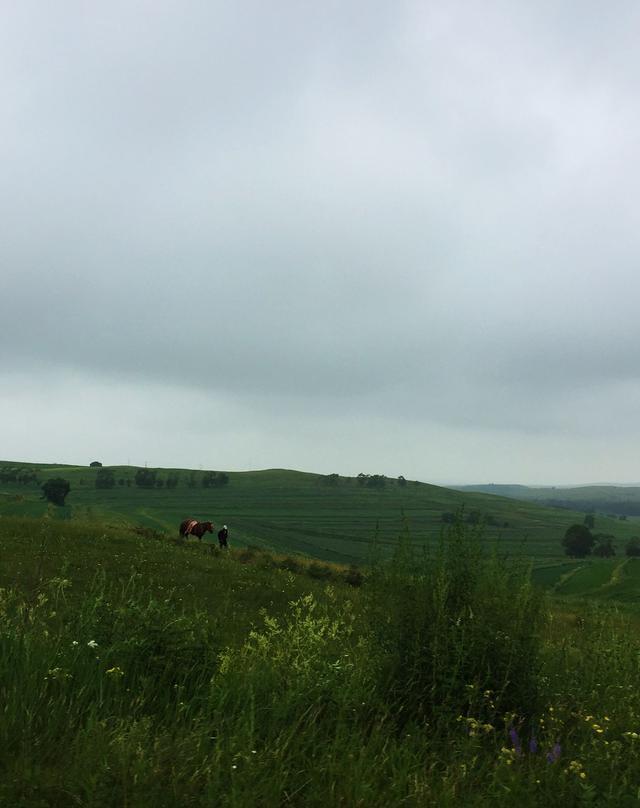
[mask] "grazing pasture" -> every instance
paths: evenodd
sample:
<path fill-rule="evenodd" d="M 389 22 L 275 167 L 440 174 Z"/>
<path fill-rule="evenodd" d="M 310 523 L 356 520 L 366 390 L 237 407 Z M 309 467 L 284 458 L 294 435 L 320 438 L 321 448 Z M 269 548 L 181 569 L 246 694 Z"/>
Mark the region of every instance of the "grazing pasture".
<path fill-rule="evenodd" d="M 96 488 L 96 479 L 103 469 L 52 466 L 37 468 L 40 482 L 50 477 L 65 477 L 72 485 L 64 507 L 55 511 L 59 517 L 89 521 L 100 520 L 115 524 L 137 524 L 171 535 L 186 517 L 229 524 L 231 547 L 251 546 L 346 564 L 368 562 L 373 541 L 379 554 L 390 555 L 403 519 L 407 520 L 415 543 L 433 544 L 444 526 L 443 517 L 464 510 L 465 520 L 484 520 L 487 539 L 498 541 L 504 549 L 545 563 L 563 558 L 560 541 L 568 525 L 584 520 L 584 514 L 490 495 L 456 491 L 413 481 L 387 480 L 382 488 L 372 487 L 355 478 L 331 477 L 292 471 L 228 472 L 228 484 L 220 487 L 203 487 L 205 472 L 179 469 L 155 469 L 162 488 L 143 488 L 135 485 L 136 469 L 129 467 L 110 467 L 115 483 L 112 488 Z M 0 514 L 39 516 L 48 510 L 37 484 L 25 486 L 0 482 Z M 598 518 L 598 530 L 615 535 L 619 554 L 628 538 L 640 532 L 637 521 Z M 172 489 L 165 486 L 171 477 L 178 482 Z"/>

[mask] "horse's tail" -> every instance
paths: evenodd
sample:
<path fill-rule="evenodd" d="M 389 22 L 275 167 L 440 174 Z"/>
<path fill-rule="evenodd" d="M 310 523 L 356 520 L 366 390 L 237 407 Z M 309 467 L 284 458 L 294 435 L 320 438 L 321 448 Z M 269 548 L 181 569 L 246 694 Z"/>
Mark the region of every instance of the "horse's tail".
<path fill-rule="evenodd" d="M 197 523 L 197 521 L 193 519 L 187 519 L 182 522 L 179 529 L 180 536 L 186 536 L 190 534 Z"/>

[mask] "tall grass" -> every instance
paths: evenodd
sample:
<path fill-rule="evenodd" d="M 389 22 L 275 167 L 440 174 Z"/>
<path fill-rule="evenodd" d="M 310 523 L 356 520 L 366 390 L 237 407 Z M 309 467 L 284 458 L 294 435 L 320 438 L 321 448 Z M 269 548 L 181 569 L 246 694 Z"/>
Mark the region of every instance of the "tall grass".
<path fill-rule="evenodd" d="M 377 566 L 359 588 L 334 579 L 330 584 L 287 569 L 251 567 L 262 560 L 210 555 L 154 542 L 144 546 L 150 575 L 140 563 L 123 575 L 105 565 L 80 585 L 66 551 L 84 552 L 57 534 L 58 570 L 34 537 L 33 561 L 46 577 L 24 576 L 28 586 L 4 588 L 0 594 L 0 806 L 297 806 L 550 805 L 633 805 L 639 797 L 640 744 L 639 643 L 625 616 L 600 607 L 577 615 L 550 606 L 530 585 L 527 572 L 484 545 L 480 535 L 456 525 L 430 557 L 412 546 L 405 533 L 393 564 Z M 201 563 L 203 574 L 187 601 L 176 577 Z M 234 603 L 246 605 L 255 602 L 253 625 L 240 618 L 233 633 Z"/>
<path fill-rule="evenodd" d="M 412 545 L 407 531 L 403 536 L 392 564 L 378 566 L 371 592 L 375 617 L 373 622 L 380 656 L 386 667 L 386 697 L 405 721 L 425 720 L 446 729 L 452 718 L 478 708 L 477 695 L 490 691 L 493 712 L 531 716 L 539 706 L 538 684 L 541 661 L 541 637 L 546 617 L 546 605 L 540 592 L 533 588 L 528 567 L 522 563 L 507 559 L 485 545 L 480 528 L 466 528 L 460 521 L 443 534 L 437 553 L 432 556 Z"/>

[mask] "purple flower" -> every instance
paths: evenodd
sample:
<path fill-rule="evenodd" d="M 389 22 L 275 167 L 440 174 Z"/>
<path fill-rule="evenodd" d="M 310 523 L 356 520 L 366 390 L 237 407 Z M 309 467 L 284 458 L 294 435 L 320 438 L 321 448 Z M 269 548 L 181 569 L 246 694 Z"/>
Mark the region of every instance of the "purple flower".
<path fill-rule="evenodd" d="M 522 748 L 521 743 L 516 730 L 514 727 L 511 727 L 509 731 L 509 736 L 516 754 L 521 755 L 522 753 Z"/>
<path fill-rule="evenodd" d="M 560 744 L 556 742 L 551 751 L 548 752 L 546 756 L 548 763 L 552 764 L 556 762 L 560 756 L 562 751 Z"/>

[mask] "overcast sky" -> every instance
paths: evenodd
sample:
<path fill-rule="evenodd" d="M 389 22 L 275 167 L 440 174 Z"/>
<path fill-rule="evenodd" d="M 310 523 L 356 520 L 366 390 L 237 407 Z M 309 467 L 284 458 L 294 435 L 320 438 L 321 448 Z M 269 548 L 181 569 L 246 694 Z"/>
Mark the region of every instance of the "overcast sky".
<path fill-rule="evenodd" d="M 243 469 L 283 467 L 326 473 L 381 473 L 434 482 L 572 483 L 640 480 L 640 7 L 636 1 L 497 0 L 289 2 L 188 0 L 0 2 L 0 459 Z"/>

